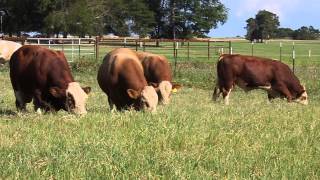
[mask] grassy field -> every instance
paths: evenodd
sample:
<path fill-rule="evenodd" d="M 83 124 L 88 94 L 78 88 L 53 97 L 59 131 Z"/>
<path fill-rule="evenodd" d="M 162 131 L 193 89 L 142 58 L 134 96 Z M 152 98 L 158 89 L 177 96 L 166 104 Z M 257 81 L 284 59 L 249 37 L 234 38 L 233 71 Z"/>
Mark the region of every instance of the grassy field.
<path fill-rule="evenodd" d="M 184 87 L 173 95 L 171 103 L 167 106 L 159 106 L 156 113 L 128 111 L 124 112 L 110 112 L 106 97 L 99 88 L 96 82 L 96 70 L 100 62 L 85 58 L 72 64 L 73 75 L 83 85 L 88 85 L 93 88 L 88 101 L 88 115 L 84 117 L 78 117 L 62 111 L 41 115 L 32 112 L 32 104 L 28 105 L 29 113 L 16 113 L 13 93 L 8 75 L 9 71 L 7 67 L 0 68 L 0 87 L 2 91 L 0 98 L 0 179 L 74 179 L 87 178 L 94 179 L 98 178 L 109 179 L 113 178 L 122 179 L 134 178 L 149 179 L 226 179 L 319 179 L 320 173 L 320 115 L 319 70 L 316 65 L 302 64 L 298 67 L 297 75 L 307 87 L 309 98 L 309 106 L 303 106 L 295 103 L 289 104 L 284 100 L 278 99 L 269 103 L 265 92 L 259 90 L 246 93 L 237 89 L 231 94 L 229 106 L 223 105 L 222 101 L 215 103 L 210 100 L 215 77 L 215 62 L 180 62 L 176 72 L 175 81 L 184 83 Z"/>

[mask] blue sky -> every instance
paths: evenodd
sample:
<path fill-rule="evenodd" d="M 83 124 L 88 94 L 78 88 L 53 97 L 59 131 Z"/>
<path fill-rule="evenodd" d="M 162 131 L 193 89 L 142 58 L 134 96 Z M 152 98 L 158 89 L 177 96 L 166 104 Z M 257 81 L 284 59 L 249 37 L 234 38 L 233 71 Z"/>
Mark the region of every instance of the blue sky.
<path fill-rule="evenodd" d="M 258 11 L 264 9 L 279 15 L 280 27 L 288 27 L 293 29 L 297 29 L 303 26 L 309 26 L 311 25 L 316 28 L 320 30 L 320 0 L 220 0 L 229 10 L 228 14 L 228 18 L 227 22 L 223 25 L 219 25 L 217 29 L 212 29 L 209 34 L 210 37 L 234 37 L 238 35 L 243 36 L 245 35 L 246 31 L 244 28 L 246 25 L 245 21 L 251 17 L 255 17 Z"/>

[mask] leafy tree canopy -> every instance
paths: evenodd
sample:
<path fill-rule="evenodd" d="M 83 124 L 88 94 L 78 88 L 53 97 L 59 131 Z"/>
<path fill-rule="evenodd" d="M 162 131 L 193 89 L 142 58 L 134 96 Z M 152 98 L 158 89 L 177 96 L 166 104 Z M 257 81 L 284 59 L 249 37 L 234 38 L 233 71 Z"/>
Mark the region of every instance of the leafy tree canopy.
<path fill-rule="evenodd" d="M 65 35 L 70 34 L 81 36 L 88 35 L 98 35 L 110 33 L 121 36 L 127 36 L 133 33 L 143 37 L 149 35 L 155 38 L 170 38 L 174 37 L 181 38 L 187 38 L 195 36 L 204 36 L 210 29 L 215 28 L 226 21 L 227 17 L 227 10 L 223 4 L 218 0 L 23 0 L 2 0 L 0 3 L 1 7 L 5 7 L 10 12 L 10 16 L 4 18 L 4 33 L 15 34 L 19 35 L 23 31 L 38 31 L 51 36 L 61 34 Z"/>

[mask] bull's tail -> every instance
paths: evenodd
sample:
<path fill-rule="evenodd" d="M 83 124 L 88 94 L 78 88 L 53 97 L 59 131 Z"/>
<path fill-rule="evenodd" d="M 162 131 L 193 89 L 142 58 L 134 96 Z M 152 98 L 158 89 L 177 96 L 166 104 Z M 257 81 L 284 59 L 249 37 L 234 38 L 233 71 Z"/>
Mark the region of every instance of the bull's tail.
<path fill-rule="evenodd" d="M 221 54 L 219 58 L 217 63 L 217 67 L 216 72 L 217 70 L 216 77 L 216 81 L 213 94 L 212 96 L 212 100 L 214 101 L 218 101 L 217 100 L 222 92 L 220 81 L 221 81 L 222 76 L 220 76 L 222 72 L 221 73 L 222 69 L 221 67 L 222 65 L 222 61 L 221 61 L 224 57 L 227 54 Z"/>

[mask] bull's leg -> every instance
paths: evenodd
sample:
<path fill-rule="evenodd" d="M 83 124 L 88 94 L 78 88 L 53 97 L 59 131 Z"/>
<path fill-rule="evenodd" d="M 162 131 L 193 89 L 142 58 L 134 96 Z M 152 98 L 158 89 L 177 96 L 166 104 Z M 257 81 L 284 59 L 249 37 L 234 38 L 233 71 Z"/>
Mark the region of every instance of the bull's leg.
<path fill-rule="evenodd" d="M 224 84 L 222 88 L 221 86 L 222 93 L 224 101 L 225 104 L 228 105 L 229 105 L 229 99 L 230 93 L 233 87 L 233 81 L 229 81 L 229 83 Z"/>
<path fill-rule="evenodd" d="M 42 94 L 40 90 L 36 90 L 34 94 L 33 102 L 34 106 L 34 110 L 38 113 L 41 114 L 41 109 L 42 109 L 47 112 L 48 111 L 52 110 L 51 109 L 51 108 L 50 104 L 49 104 L 42 99 Z"/>
<path fill-rule="evenodd" d="M 269 92 L 267 92 L 268 96 L 268 100 L 271 101 L 275 98 L 272 93 L 272 92 L 267 91 Z"/>
<path fill-rule="evenodd" d="M 232 88 L 227 89 L 229 90 L 224 89 L 222 93 L 223 94 L 224 102 L 226 105 L 229 105 L 229 99 L 230 93 L 232 89 Z"/>
<path fill-rule="evenodd" d="M 32 102 L 31 101 L 32 98 L 29 98 L 31 97 L 25 94 L 20 91 L 16 91 L 16 89 L 14 92 L 16 99 L 15 103 L 16 105 L 17 110 L 20 111 L 26 111 L 26 103 Z"/>
<path fill-rule="evenodd" d="M 109 96 L 108 97 L 108 101 L 110 108 L 110 109 L 112 112 L 114 108 L 114 104 Z"/>
<path fill-rule="evenodd" d="M 284 95 L 287 99 L 288 102 L 292 102 L 292 96 L 286 85 L 281 85 L 283 84 L 279 85 L 276 87 L 276 90 L 278 90 L 280 94 Z"/>
<path fill-rule="evenodd" d="M 213 96 L 212 94 L 212 99 L 213 101 L 217 101 L 217 100 L 219 97 L 221 93 L 220 87 L 217 87 L 220 85 L 217 84 L 214 89 Z"/>

